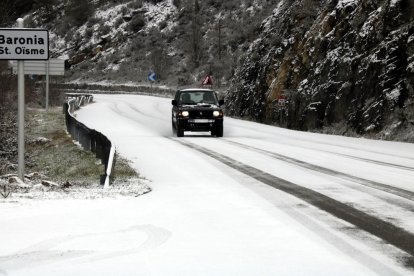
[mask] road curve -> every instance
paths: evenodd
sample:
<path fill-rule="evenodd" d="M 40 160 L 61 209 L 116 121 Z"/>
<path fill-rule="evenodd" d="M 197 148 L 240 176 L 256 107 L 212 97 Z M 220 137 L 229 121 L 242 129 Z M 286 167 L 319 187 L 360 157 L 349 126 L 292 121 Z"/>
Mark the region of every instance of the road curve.
<path fill-rule="evenodd" d="M 269 275 L 282 274 L 299 275 L 303 268 L 308 274 L 367 275 L 394 275 L 412 273 L 414 240 L 413 200 L 414 190 L 414 145 L 298 132 L 229 118 L 225 118 L 224 138 L 213 138 L 207 133 L 187 133 L 185 138 L 172 137 L 170 100 L 156 97 L 121 95 L 97 95 L 95 103 L 81 109 L 77 114 L 79 120 L 105 133 L 115 144 L 119 153 L 130 160 L 135 168 L 152 182 L 153 193 L 148 194 L 143 204 L 154 216 L 138 216 L 138 219 L 155 221 L 157 226 L 171 233 L 171 239 L 155 255 L 172 253 L 179 248 L 173 259 L 179 264 L 195 261 L 205 275 L 214 270 L 215 264 L 224 273 L 210 273 L 226 275 L 237 272 L 241 275 Z M 186 269 L 174 267 L 177 274 L 186 275 Z M 198 251 L 189 258 L 188 248 Z M 159 212 L 163 205 L 168 215 Z M 287 268 L 284 263 L 293 264 Z"/>

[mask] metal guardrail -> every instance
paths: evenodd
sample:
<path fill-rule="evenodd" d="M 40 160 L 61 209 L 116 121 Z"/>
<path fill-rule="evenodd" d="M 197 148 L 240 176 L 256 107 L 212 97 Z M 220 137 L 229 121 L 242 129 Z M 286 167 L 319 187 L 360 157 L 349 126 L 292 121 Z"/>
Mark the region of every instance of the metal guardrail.
<path fill-rule="evenodd" d="M 141 95 L 161 97 L 168 98 L 173 98 L 176 92 L 176 89 L 159 87 L 155 86 L 151 87 L 143 85 L 142 86 L 114 85 L 93 84 L 83 83 L 55 83 L 57 84 L 52 84 L 53 88 L 61 92 L 66 94 L 79 91 L 92 94 L 126 94 Z M 218 94 L 220 99 L 224 99 L 227 95 L 226 90 L 215 90 Z M 184 89 L 185 87 L 179 88 Z"/>
<path fill-rule="evenodd" d="M 134 94 L 156 96 L 165 97 L 170 98 L 174 96 L 175 90 L 173 89 L 157 87 L 157 86 L 152 87 L 146 86 L 139 86 L 117 85 L 104 85 L 98 84 L 76 83 L 60 83 L 56 84 L 52 84 L 52 87 L 66 93 L 72 91 L 84 91 L 88 93 L 101 94 Z"/>
<path fill-rule="evenodd" d="M 72 139 L 78 141 L 83 148 L 96 154 L 96 158 L 101 159 L 101 160 L 105 167 L 104 173 L 100 178 L 100 183 L 107 188 L 113 179 L 113 170 L 115 163 L 115 147 L 107 137 L 101 133 L 93 129 L 90 129 L 82 123 L 75 119 L 73 112 L 89 102 L 93 101 L 93 96 L 89 94 L 73 93 L 67 93 L 63 109 L 65 114 L 66 127 L 69 134 L 71 135 Z"/>

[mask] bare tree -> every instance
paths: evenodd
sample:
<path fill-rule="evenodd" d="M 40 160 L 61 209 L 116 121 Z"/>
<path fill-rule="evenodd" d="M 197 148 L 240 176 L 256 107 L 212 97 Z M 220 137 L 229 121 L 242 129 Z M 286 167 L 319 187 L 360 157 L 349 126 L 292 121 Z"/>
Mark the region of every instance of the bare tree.
<path fill-rule="evenodd" d="M 202 40 L 201 33 L 200 6 L 198 0 L 194 0 L 193 12 L 192 21 L 192 42 L 191 46 L 192 50 L 192 60 L 193 62 L 195 67 L 198 67 L 200 63 L 201 56 Z"/>
<path fill-rule="evenodd" d="M 166 74 L 167 64 L 167 56 L 163 47 L 157 47 L 152 50 L 150 57 L 153 69 L 156 73 L 158 79 L 162 79 L 164 78 Z"/>
<path fill-rule="evenodd" d="M 150 33 L 147 40 L 147 45 L 144 47 L 149 50 L 151 54 L 149 56 L 149 60 L 152 71 L 153 69 L 157 75 L 157 79 L 162 79 L 166 77 L 168 69 L 169 63 L 169 58 L 167 54 L 167 50 L 168 46 L 165 41 L 166 39 L 164 35 L 160 31 L 158 28 L 152 28 L 149 33 Z"/>
<path fill-rule="evenodd" d="M 34 0 L 34 4 L 33 7 L 38 10 L 43 20 L 47 22 L 53 19 L 55 15 L 55 10 L 54 10 L 57 3 L 58 3 L 57 0 Z"/>
<path fill-rule="evenodd" d="M 9 95 L 10 80 L 8 70 L 7 71 L 8 66 L 7 61 L 0 60 L 0 110 L 7 106 L 6 102 L 7 102 Z M 11 22 L 14 11 L 13 7 L 14 7 L 14 0 L 2 0 L 0 3 L 0 26 L 7 26 Z"/>
<path fill-rule="evenodd" d="M 91 16 L 93 12 L 93 5 L 91 1 L 77 0 L 65 0 L 65 13 L 68 18 L 70 18 L 72 24 L 76 26 L 80 26 L 88 20 Z"/>

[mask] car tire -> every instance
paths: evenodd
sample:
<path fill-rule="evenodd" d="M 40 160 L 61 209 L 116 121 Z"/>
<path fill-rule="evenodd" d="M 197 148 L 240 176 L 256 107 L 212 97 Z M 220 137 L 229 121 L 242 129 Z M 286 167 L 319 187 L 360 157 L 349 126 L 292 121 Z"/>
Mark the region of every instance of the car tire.
<path fill-rule="evenodd" d="M 219 126 L 218 126 L 214 132 L 216 137 L 223 137 L 223 125 Z"/>
<path fill-rule="evenodd" d="M 177 137 L 184 137 L 184 131 L 181 127 L 177 126 L 176 130 L 177 134 Z"/>
<path fill-rule="evenodd" d="M 176 127 L 173 121 L 172 122 L 172 130 L 173 134 L 176 134 L 176 130 L 177 132 Z"/>

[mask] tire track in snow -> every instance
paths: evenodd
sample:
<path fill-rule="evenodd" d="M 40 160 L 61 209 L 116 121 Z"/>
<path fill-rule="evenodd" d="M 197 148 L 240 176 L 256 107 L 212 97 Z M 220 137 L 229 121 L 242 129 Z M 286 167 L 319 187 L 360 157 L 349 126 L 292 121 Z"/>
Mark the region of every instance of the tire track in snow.
<path fill-rule="evenodd" d="M 21 268 L 26 268 L 39 265 L 48 265 L 65 260 L 76 260 L 76 263 L 85 262 L 89 262 L 115 258 L 134 254 L 156 248 L 167 242 L 171 238 L 172 233 L 166 229 L 153 225 L 135 225 L 127 228 L 112 231 L 64 236 L 42 241 L 10 255 L 0 256 L 0 264 L 4 269 L 11 270 L 17 270 Z M 129 248 L 122 248 L 99 250 L 92 249 L 87 250 L 83 249 L 76 249 L 76 247 L 81 247 L 88 243 L 88 241 L 93 241 L 97 239 L 106 239 L 110 241 L 114 236 L 123 234 L 136 235 L 137 241 L 131 240 Z M 69 249 L 63 249 L 59 246 L 74 243 L 75 248 Z M 142 242 L 138 238 L 141 234 L 147 236 Z M 0 276 L 3 274 L 0 268 Z"/>
<path fill-rule="evenodd" d="M 255 151 L 259 153 L 264 154 L 273 158 L 292 164 L 308 169 L 316 171 L 332 176 L 341 178 L 346 180 L 350 180 L 365 186 L 379 190 L 399 196 L 409 200 L 414 201 L 414 192 L 409 191 L 378 182 L 362 178 L 348 174 L 340 172 L 316 165 L 305 162 L 288 156 L 273 152 L 254 147 L 233 141 L 222 139 L 226 142 L 246 149 Z"/>
<path fill-rule="evenodd" d="M 412 264 L 414 261 L 414 233 L 409 232 L 404 229 L 370 215 L 318 192 L 277 177 L 228 157 L 215 152 L 182 139 L 172 138 L 175 141 L 185 146 L 205 154 L 210 157 L 261 182 L 298 198 L 336 217 L 354 225 L 359 228 L 408 253 L 412 256 L 406 263 Z"/>
<path fill-rule="evenodd" d="M 401 158 L 409 160 L 414 160 L 414 157 L 408 156 L 403 156 L 391 153 L 382 152 L 375 150 L 359 147 L 347 145 L 347 146 L 342 145 L 339 143 L 335 143 L 324 141 L 318 141 L 314 139 L 309 139 L 307 142 L 326 146 L 327 145 L 334 147 L 345 149 L 349 149 L 356 150 L 360 152 L 379 154 L 385 156 Z M 262 129 L 261 131 L 267 135 L 268 135 L 274 139 L 278 136 L 282 138 L 290 141 L 294 140 L 299 142 L 303 142 L 303 140 L 295 137 L 291 135 L 278 132 L 278 133 L 273 132 L 268 130 L 267 131 Z M 243 128 L 255 132 L 258 130 L 254 127 L 245 125 Z M 302 148 L 314 150 L 314 147 L 306 146 L 301 145 Z M 336 153 L 332 151 L 324 150 L 322 151 L 330 153 Z M 285 143 L 283 144 L 292 145 L 292 143 Z M 408 167 L 413 170 L 414 168 Z M 322 133 L 317 135 L 323 135 Z M 238 119 L 237 117 L 233 119 Z M 283 130 L 290 131 L 285 129 Z M 297 143 L 294 145 L 297 146 Z"/>
<path fill-rule="evenodd" d="M 364 158 L 359 157 L 345 154 L 332 152 L 327 151 L 323 151 L 326 152 L 331 153 L 336 155 L 346 157 L 348 158 L 366 162 L 375 164 L 387 167 L 392 167 L 396 168 L 410 171 L 414 171 L 414 168 L 412 167 L 401 165 L 375 160 Z"/>
<path fill-rule="evenodd" d="M 122 101 L 122 104 L 126 105 L 129 108 L 136 113 L 144 117 L 148 117 L 147 118 L 156 120 L 160 121 L 165 122 L 163 119 L 150 114 L 144 112 L 138 109 L 132 104 L 128 102 L 124 101 Z M 139 116 L 133 116 L 120 109 L 117 102 L 115 102 L 114 106 L 109 107 L 110 109 L 116 113 L 120 114 L 123 117 L 125 117 L 133 121 L 139 121 L 138 118 L 142 118 Z"/>

